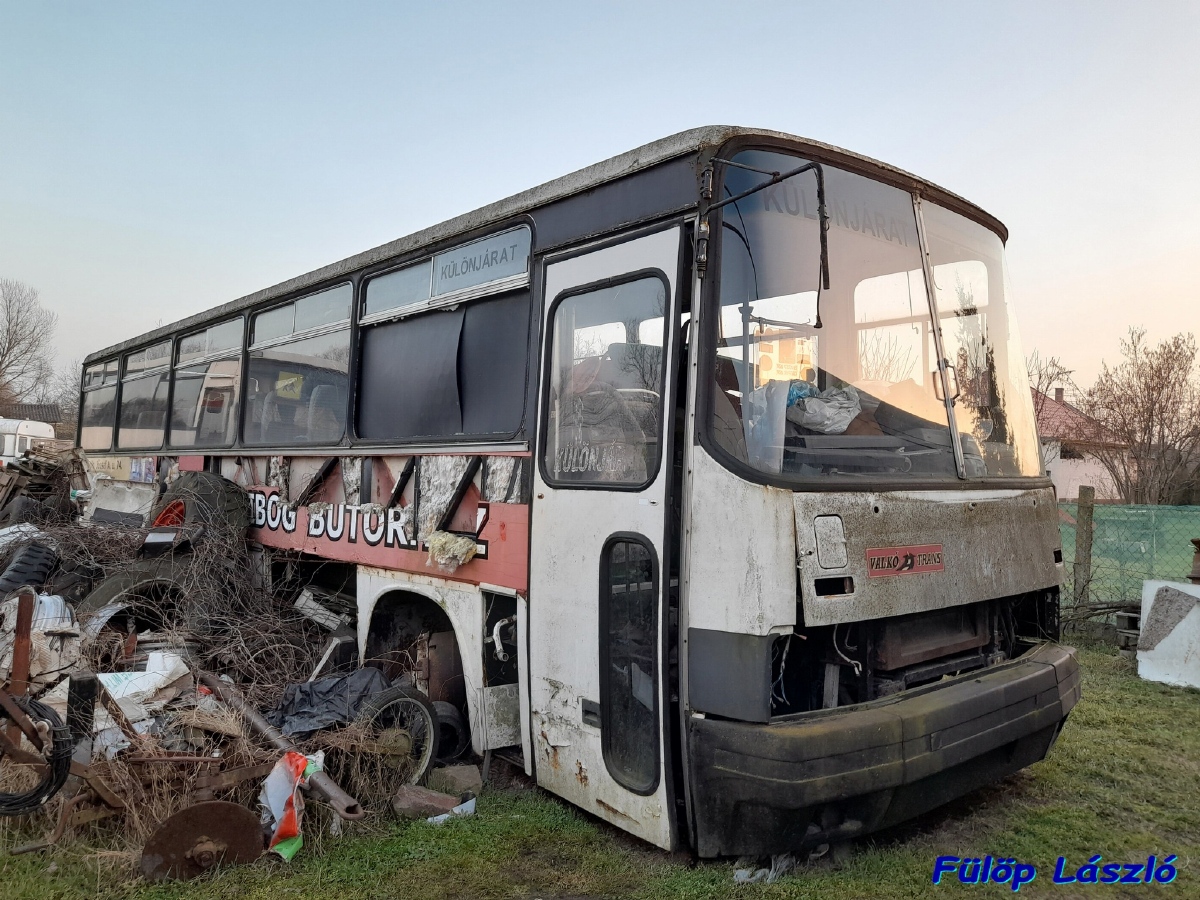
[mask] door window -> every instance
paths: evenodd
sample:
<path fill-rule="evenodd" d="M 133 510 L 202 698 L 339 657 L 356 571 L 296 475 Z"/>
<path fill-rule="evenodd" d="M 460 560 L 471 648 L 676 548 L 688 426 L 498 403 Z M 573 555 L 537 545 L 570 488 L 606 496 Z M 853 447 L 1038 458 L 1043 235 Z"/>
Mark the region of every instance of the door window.
<path fill-rule="evenodd" d="M 656 708 L 657 630 L 657 574 L 653 550 L 642 538 L 614 537 L 607 542 L 601 559 L 600 650 L 600 694 L 602 749 L 607 769 L 615 780 L 634 793 L 650 794 L 658 787 L 659 749 Z"/>
<path fill-rule="evenodd" d="M 652 482 L 658 470 L 662 425 L 663 359 L 666 334 L 667 286 L 662 275 L 646 274 L 560 298 L 554 307 L 546 435 L 543 453 L 544 476 L 548 482 L 566 486 L 619 486 L 637 489 Z"/>

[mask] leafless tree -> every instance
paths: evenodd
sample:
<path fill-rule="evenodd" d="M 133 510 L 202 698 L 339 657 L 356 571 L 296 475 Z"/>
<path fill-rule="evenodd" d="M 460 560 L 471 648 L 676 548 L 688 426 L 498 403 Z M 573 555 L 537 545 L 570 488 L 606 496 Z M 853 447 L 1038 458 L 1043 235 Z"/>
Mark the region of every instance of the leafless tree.
<path fill-rule="evenodd" d="M 57 404 L 62 414 L 62 421 L 55 427 L 58 438 L 70 439 L 74 438 L 77 425 L 82 364 L 78 359 L 68 364 L 66 368 L 56 371 L 48 378 L 39 382 L 35 388 L 26 396 L 31 403 Z"/>
<path fill-rule="evenodd" d="M 1143 328 L 1131 328 L 1128 337 L 1121 342 L 1122 362 L 1112 367 L 1103 362 L 1101 373 L 1083 399 L 1084 411 L 1094 420 L 1097 433 L 1089 438 L 1096 447 L 1095 453 L 1126 502 L 1140 504 L 1168 504 L 1177 502 L 1194 488 L 1200 461 L 1200 373 L 1197 366 L 1197 345 L 1193 334 L 1178 334 L 1155 346 L 1148 346 Z"/>
<path fill-rule="evenodd" d="M 1033 396 L 1036 415 L 1039 419 L 1047 396 L 1051 396 L 1055 387 L 1073 388 L 1073 370 L 1067 369 L 1057 356 L 1042 357 L 1036 349 L 1026 359 L 1031 387 L 1035 390 Z"/>
<path fill-rule="evenodd" d="M 0 393 L 6 393 L 14 400 L 25 399 L 41 384 L 53 377 L 52 352 L 51 344 L 57 324 L 57 315 L 41 306 L 37 289 L 15 280 L 0 278 Z"/>
<path fill-rule="evenodd" d="M 864 380 L 889 382 L 895 384 L 911 377 L 918 361 L 910 344 L 902 344 L 896 334 L 884 328 L 875 328 L 860 333 L 859 350 L 861 376 Z"/>

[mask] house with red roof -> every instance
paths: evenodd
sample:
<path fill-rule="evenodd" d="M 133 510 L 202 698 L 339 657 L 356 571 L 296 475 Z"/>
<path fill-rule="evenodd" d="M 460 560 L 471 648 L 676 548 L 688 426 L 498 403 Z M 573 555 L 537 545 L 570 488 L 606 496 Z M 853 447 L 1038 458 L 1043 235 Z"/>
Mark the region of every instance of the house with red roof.
<path fill-rule="evenodd" d="M 1044 465 L 1054 484 L 1059 500 L 1076 500 L 1081 485 L 1089 485 L 1095 488 L 1096 500 L 1119 500 L 1120 496 L 1109 473 L 1097 457 L 1097 451 L 1120 447 L 1096 421 L 1066 399 L 1064 388 L 1055 388 L 1052 395 L 1032 390 Z"/>

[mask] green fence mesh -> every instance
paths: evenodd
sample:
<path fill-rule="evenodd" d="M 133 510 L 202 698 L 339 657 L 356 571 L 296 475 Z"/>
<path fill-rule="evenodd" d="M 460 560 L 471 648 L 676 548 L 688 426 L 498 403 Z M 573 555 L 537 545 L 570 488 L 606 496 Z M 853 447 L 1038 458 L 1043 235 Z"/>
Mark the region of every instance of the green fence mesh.
<path fill-rule="evenodd" d="M 1093 513 L 1092 561 L 1087 586 L 1089 603 L 1140 603 L 1143 580 L 1156 579 L 1185 581 L 1192 568 L 1194 547 L 1189 541 L 1200 536 L 1200 506 L 1145 506 L 1096 504 Z M 1073 502 L 1061 502 L 1058 509 L 1064 562 L 1063 606 L 1070 606 L 1074 603 L 1078 505 Z"/>

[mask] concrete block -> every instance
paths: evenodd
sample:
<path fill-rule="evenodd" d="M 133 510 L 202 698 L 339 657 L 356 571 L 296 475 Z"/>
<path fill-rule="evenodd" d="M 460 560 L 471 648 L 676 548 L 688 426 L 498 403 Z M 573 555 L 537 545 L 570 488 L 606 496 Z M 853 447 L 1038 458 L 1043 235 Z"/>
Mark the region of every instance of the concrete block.
<path fill-rule="evenodd" d="M 430 785 L 449 794 L 459 796 L 468 791 L 478 794 L 482 788 L 483 784 L 479 767 L 474 765 L 453 765 L 434 770 L 430 775 L 428 780 Z"/>

